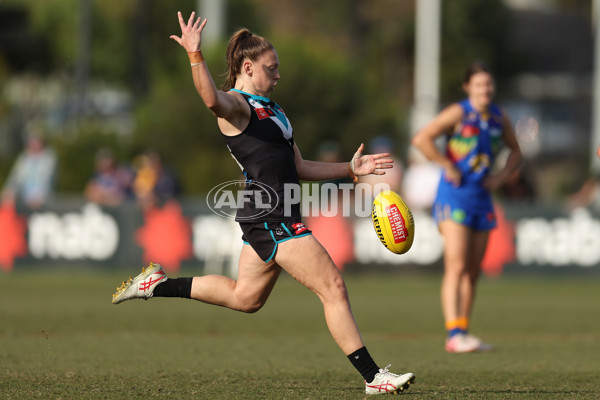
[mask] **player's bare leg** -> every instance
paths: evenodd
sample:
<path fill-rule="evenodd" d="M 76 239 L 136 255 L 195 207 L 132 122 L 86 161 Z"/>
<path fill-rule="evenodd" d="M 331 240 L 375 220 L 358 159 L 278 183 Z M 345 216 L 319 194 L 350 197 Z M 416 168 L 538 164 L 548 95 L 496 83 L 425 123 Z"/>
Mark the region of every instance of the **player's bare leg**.
<path fill-rule="evenodd" d="M 446 322 L 455 320 L 459 318 L 459 290 L 461 282 L 466 271 L 468 243 L 469 229 L 462 225 L 452 221 L 447 220 L 440 223 L 440 230 L 444 239 L 444 273 L 441 288 L 441 301 L 444 318 Z"/>
<path fill-rule="evenodd" d="M 466 315 L 462 315 L 460 305 L 463 300 L 461 296 L 461 287 L 464 279 L 468 277 L 467 267 L 471 232 L 469 228 L 450 220 L 440 222 L 440 231 L 444 238 L 444 273 L 441 288 L 441 301 L 445 324 L 448 334 L 445 347 L 447 352 L 458 353 L 477 351 L 480 342 L 467 335 L 466 326 L 468 319 Z"/>
<path fill-rule="evenodd" d="M 466 322 L 465 330 L 468 331 L 469 323 L 476 294 L 476 286 L 481 270 L 481 265 L 487 246 L 489 235 L 489 231 L 472 231 L 469 240 L 470 244 L 466 271 L 461 282 L 459 300 L 459 315 L 465 316 Z M 477 337 L 467 333 L 467 340 L 478 345 L 477 351 L 489 351 L 493 349 L 492 345 L 483 342 Z"/>
<path fill-rule="evenodd" d="M 191 298 L 210 304 L 217 305 L 244 312 L 252 313 L 258 311 L 266 302 L 281 272 L 281 268 L 272 261 L 265 263 L 249 245 L 244 244 L 240 256 L 237 281 L 228 277 L 216 275 L 210 275 L 193 278 L 191 294 Z"/>
<path fill-rule="evenodd" d="M 470 232 L 468 240 L 468 249 L 466 266 L 466 270 L 461 279 L 459 292 L 458 315 L 470 318 L 476 292 L 476 284 L 480 274 L 482 261 L 486 250 L 489 233 L 485 231 Z"/>
<path fill-rule="evenodd" d="M 274 260 L 295 279 L 316 294 L 322 302 L 327 325 L 334 339 L 345 354 L 349 354 L 364 345 L 351 309 L 345 284 L 341 274 L 326 251 L 312 235 L 281 243 Z"/>
<path fill-rule="evenodd" d="M 387 368 L 379 369 L 367 351 L 352 312 L 345 283 L 339 271 L 322 245 L 312 235 L 296 239 L 280 244 L 275 258 L 276 262 L 296 280 L 316 294 L 322 302 L 327 325 L 332 336 L 338 345 L 354 366 L 365 378 L 365 393 L 370 394 L 395 393 L 403 391 L 415 380 L 414 374 L 410 373 L 399 375 L 389 372 Z"/>

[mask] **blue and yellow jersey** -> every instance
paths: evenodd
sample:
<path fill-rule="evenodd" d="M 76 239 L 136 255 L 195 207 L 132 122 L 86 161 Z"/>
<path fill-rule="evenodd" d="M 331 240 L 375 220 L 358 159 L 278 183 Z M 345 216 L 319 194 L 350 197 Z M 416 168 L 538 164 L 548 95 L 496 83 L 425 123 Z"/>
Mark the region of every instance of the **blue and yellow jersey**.
<path fill-rule="evenodd" d="M 442 173 L 434 206 L 434 215 L 438 221 L 449 218 L 461 223 L 466 223 L 471 213 L 477 214 L 479 219 L 490 220 L 482 224 L 476 223 L 473 227 L 477 229 L 488 229 L 494 226 L 493 209 L 491 194 L 482 185 L 483 180 L 490 171 L 502 144 L 503 122 L 503 116 L 499 107 L 492 104 L 487 112 L 483 113 L 473 108 L 468 99 L 458 103 L 463 109 L 463 119 L 454 132 L 449 135 L 446 146 L 446 155 L 461 173 L 462 177 L 460 185 L 456 187 L 444 177 L 444 171 Z"/>
<path fill-rule="evenodd" d="M 466 185 L 480 185 L 482 180 L 488 173 L 500 148 L 503 128 L 503 116 L 499 107 L 492 104 L 487 113 L 481 113 L 473 108 L 467 98 L 459 103 L 463 109 L 463 118 L 460 125 L 448 138 L 446 150 L 446 154 L 460 171 L 463 177 L 461 184 Z"/>

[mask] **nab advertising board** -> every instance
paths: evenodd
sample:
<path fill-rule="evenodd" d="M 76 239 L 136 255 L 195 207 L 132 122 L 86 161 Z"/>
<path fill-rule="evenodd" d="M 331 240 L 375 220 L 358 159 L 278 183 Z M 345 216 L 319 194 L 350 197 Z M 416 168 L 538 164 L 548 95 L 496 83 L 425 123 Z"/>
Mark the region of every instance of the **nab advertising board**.
<path fill-rule="evenodd" d="M 48 268 L 57 267 L 78 268 L 84 266 L 112 268 L 139 266 L 151 261 L 159 263 L 169 272 L 177 272 L 182 266 L 198 268 L 198 273 L 236 275 L 238 258 L 242 246 L 241 231 L 233 218 L 215 213 L 202 201 L 174 201 L 144 212 L 134 204 L 112 207 L 102 207 L 79 200 L 61 201 L 39 211 L 26 211 L 7 205 L 0 206 L 0 269 L 7 271 L 37 267 Z M 488 249 L 483 261 L 483 269 L 486 274 L 494 276 L 502 273 L 506 266 L 527 271 L 561 271 L 600 270 L 600 219 L 584 208 L 568 212 L 559 208 L 547 209 L 497 206 L 498 227 L 491 232 Z M 411 267 L 442 267 L 443 241 L 428 211 L 413 212 L 415 227 L 415 240 L 409 252 L 400 255 L 387 251 L 380 243 L 370 218 L 327 213 L 306 217 L 305 222 L 328 251 L 339 268 L 365 268 L 381 266 L 402 268 Z"/>

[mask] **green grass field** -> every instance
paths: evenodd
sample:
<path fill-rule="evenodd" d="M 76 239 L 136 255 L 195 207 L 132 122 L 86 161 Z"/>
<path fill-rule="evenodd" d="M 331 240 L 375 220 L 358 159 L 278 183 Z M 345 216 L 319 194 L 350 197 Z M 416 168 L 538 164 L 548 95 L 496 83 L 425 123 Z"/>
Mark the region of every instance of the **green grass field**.
<path fill-rule="evenodd" d="M 156 299 L 111 305 L 111 294 L 123 276 L 110 273 L 52 273 L 44 271 L 0 275 L 0 399 L 364 399 L 363 382 L 328 334 L 318 298 L 285 275 L 281 278 L 266 306 L 253 316 L 182 299 Z M 471 331 L 498 347 L 491 353 L 452 355 L 445 353 L 439 299 L 439 277 L 399 273 L 370 275 L 349 274 L 346 278 L 354 311 L 369 350 L 381 367 L 392 363 L 391 371 L 413 371 L 418 379 L 403 396 L 414 399 L 600 399 L 600 277 L 577 278 L 509 277 L 481 282 Z"/>

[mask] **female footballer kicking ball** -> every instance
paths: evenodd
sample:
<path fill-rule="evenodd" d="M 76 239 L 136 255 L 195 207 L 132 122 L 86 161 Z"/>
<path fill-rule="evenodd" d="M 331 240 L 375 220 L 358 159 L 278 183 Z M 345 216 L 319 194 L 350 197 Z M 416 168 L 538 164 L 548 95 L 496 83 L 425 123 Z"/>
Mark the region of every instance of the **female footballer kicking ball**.
<path fill-rule="evenodd" d="M 318 296 L 323 305 L 327 325 L 334 340 L 365 380 L 367 394 L 396 393 L 407 388 L 416 379 L 412 373 L 397 375 L 378 367 L 367 351 L 352 313 L 344 280 L 326 251 L 301 221 L 299 203 L 285 208 L 284 184 L 299 184 L 299 180 L 324 180 L 373 174 L 381 175 L 392 166 L 389 154 L 362 155 L 362 143 L 350 163 L 320 163 L 303 159 L 293 137 L 291 125 L 281 107 L 268 98 L 280 79 L 278 54 L 270 42 L 246 29 L 239 30 L 231 38 L 227 47 L 228 76 L 222 91 L 217 90 L 201 52 L 201 38 L 206 22 L 192 13 L 186 24 L 180 12 L 178 16 L 182 34 L 170 36 L 186 50 L 190 59 L 194 85 L 206 106 L 217 118 L 219 128 L 233 156 L 242 168 L 247 181 L 246 190 L 251 190 L 256 182 L 269 187 L 283 200 L 267 215 L 256 217 L 257 207 L 253 198 L 238 211 L 236 218 L 242 228 L 244 244 L 240 255 L 238 280 L 213 275 L 190 278 L 167 279 L 159 265 L 151 263 L 139 276 L 124 283 L 113 296 L 113 304 L 134 298 L 167 297 L 184 297 L 249 313 L 257 312 L 265 303 L 283 269 Z"/>
<path fill-rule="evenodd" d="M 426 157 L 442 166 L 443 170 L 433 208 L 433 214 L 444 240 L 444 273 L 441 290 L 441 301 L 447 331 L 446 350 L 453 353 L 471 352 L 490 348 L 476 337 L 467 333 L 482 259 L 486 249 L 489 231 L 496 226 L 491 192 L 499 187 L 520 165 L 521 154 L 511 122 L 505 112 L 492 102 L 495 88 L 493 78 L 489 68 L 483 63 L 475 62 L 467 70 L 463 85 L 468 98 L 444 109 L 438 116 L 415 135 L 412 142 Z M 494 159 L 502 144 L 511 151 L 504 166 L 497 174 L 490 173 Z M 441 136 L 446 137 L 446 153 L 440 153 L 435 144 L 435 139 Z"/>

